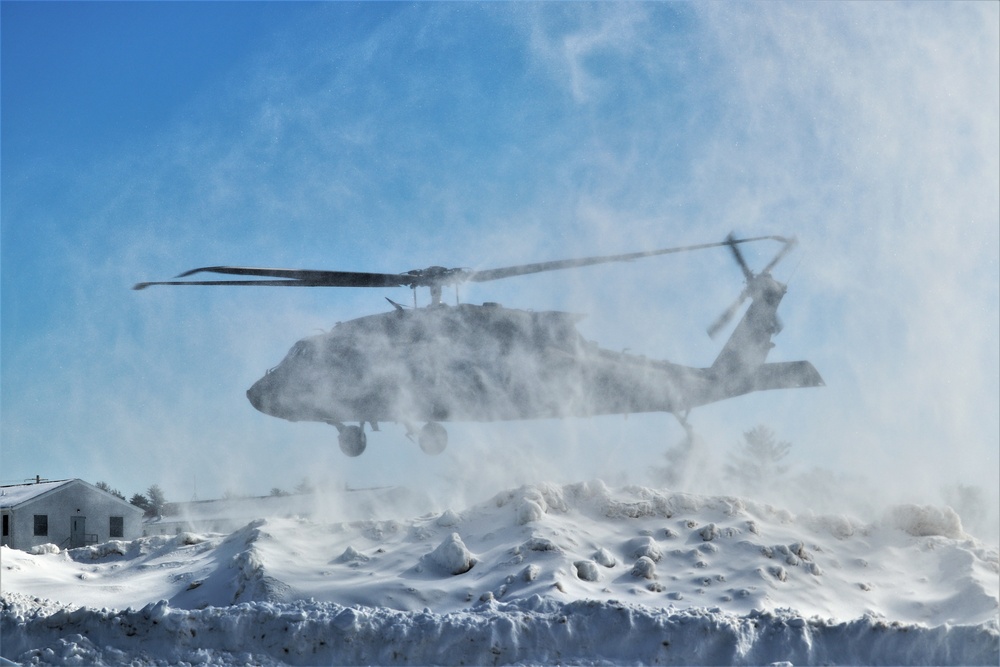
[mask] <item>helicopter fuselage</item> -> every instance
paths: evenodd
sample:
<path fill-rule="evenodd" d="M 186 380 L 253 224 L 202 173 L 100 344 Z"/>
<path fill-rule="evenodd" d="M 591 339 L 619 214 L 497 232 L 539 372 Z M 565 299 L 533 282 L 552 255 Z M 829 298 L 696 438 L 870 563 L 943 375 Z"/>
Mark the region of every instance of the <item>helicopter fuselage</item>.
<path fill-rule="evenodd" d="M 581 316 L 565 312 L 516 310 L 489 303 L 479 306 L 468 304 L 393 311 L 340 323 L 329 332 L 298 341 L 281 363 L 252 386 L 247 395 L 254 407 L 267 414 L 293 421 L 352 422 L 393 422 L 494 421 L 663 411 L 677 413 L 717 399 L 711 370 L 686 367 L 604 349 L 582 337 L 575 327 Z"/>

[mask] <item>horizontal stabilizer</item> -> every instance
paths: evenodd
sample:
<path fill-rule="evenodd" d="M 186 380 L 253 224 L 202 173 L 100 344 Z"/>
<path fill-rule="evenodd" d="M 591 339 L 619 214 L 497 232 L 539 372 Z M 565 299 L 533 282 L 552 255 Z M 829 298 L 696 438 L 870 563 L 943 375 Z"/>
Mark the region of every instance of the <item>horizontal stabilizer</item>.
<path fill-rule="evenodd" d="M 795 361 L 791 362 L 776 362 L 763 364 L 754 371 L 751 377 L 752 386 L 748 391 L 758 391 L 788 388 L 804 388 L 825 386 L 823 379 L 813 365 L 807 361 Z"/>

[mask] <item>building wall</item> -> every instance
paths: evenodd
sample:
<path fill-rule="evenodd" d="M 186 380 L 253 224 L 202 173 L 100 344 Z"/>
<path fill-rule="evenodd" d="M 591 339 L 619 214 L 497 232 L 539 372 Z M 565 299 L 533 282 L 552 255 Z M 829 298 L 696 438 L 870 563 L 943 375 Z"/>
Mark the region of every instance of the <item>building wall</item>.
<path fill-rule="evenodd" d="M 85 516 L 85 533 L 95 537 L 98 544 L 112 539 L 132 540 L 142 536 L 142 510 L 127 503 L 80 480 L 74 480 L 48 493 L 3 511 L 9 515 L 9 533 L 3 543 L 14 548 L 28 550 L 37 545 L 51 543 L 63 548 L 68 548 L 71 534 L 71 518 L 75 516 Z M 43 536 L 34 535 L 34 515 L 47 515 L 48 534 Z M 110 537 L 110 520 L 113 515 L 123 517 L 123 537 Z"/>

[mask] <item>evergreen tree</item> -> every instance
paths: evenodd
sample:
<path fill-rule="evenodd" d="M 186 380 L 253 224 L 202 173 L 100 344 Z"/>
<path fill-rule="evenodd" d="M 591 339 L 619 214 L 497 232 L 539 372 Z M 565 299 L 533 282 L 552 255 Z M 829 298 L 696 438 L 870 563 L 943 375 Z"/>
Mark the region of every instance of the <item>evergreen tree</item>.
<path fill-rule="evenodd" d="M 95 484 L 96 488 L 109 493 L 123 500 L 126 500 L 126 496 L 117 489 L 113 489 L 107 482 L 100 481 Z"/>
<path fill-rule="evenodd" d="M 757 492 L 767 485 L 775 483 L 787 472 L 788 467 L 779 463 L 787 456 L 792 443 L 777 440 L 774 432 L 766 426 L 759 425 L 743 433 L 743 441 L 739 443 L 730 463 L 725 466 L 728 477 L 742 487 L 744 492 Z"/>
<path fill-rule="evenodd" d="M 156 517 L 161 514 L 166 502 L 165 496 L 161 488 L 158 485 L 154 484 L 148 488 L 147 492 L 149 500 L 149 507 L 146 513 Z"/>
<path fill-rule="evenodd" d="M 138 507 L 144 510 L 148 515 L 151 506 L 148 498 L 142 494 L 136 493 L 129 500 L 130 504 Z"/>

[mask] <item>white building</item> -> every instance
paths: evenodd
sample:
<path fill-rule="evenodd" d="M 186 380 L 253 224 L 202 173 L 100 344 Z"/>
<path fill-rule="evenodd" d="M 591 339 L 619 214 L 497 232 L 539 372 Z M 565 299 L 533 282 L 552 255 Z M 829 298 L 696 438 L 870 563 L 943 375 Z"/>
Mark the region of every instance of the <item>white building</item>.
<path fill-rule="evenodd" d="M 45 481 L 38 479 L 34 483 L 0 486 L 0 512 L 2 519 L 2 545 L 24 550 L 50 542 L 62 548 L 73 548 L 113 540 L 134 540 L 142 535 L 143 510 L 80 479 Z"/>

